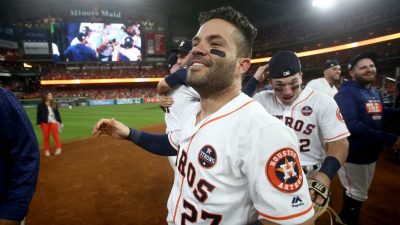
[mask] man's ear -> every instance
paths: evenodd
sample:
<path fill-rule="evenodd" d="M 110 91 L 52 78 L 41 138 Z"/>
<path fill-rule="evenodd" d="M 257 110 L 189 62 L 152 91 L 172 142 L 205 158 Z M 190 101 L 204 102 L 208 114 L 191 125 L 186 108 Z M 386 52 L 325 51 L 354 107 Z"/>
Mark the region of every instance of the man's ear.
<path fill-rule="evenodd" d="M 242 74 L 246 73 L 249 68 L 250 68 L 251 64 L 251 59 L 249 58 L 242 58 L 240 59 L 239 60 L 239 68 L 240 74 Z"/>
<path fill-rule="evenodd" d="M 353 81 L 355 77 L 355 75 L 354 71 L 352 68 L 350 71 L 349 69 L 349 74 L 352 79 Z"/>

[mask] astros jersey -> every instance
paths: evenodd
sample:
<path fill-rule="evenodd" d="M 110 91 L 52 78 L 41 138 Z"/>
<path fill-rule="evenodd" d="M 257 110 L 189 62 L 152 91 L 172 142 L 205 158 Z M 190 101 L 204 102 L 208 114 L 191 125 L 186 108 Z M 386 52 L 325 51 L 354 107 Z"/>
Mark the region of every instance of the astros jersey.
<path fill-rule="evenodd" d="M 321 163 L 325 157 L 325 153 L 323 146 L 325 142 L 332 142 L 346 137 L 350 135 L 348 130 L 340 113 L 338 106 L 333 98 L 325 94 L 306 87 L 291 106 L 287 106 L 281 103 L 274 93 L 274 91 L 263 91 L 255 95 L 254 99 L 260 103 L 270 114 L 278 118 L 295 131 L 299 141 L 300 150 L 303 161 L 302 162 L 303 166 L 315 165 Z"/>
<path fill-rule="evenodd" d="M 332 87 L 326 79 L 322 77 L 322 78 L 315 79 L 308 82 L 306 86 L 307 87 L 314 89 L 327 94 L 331 96 L 332 97 L 334 97 L 338 91 L 336 87 L 333 85 Z"/>
<path fill-rule="evenodd" d="M 307 183 L 301 169 L 297 140 L 294 132 L 264 110 L 261 105 L 242 93 L 213 114 L 196 124 L 196 116 L 200 110 L 200 103 L 194 104 L 186 110 L 180 124 L 181 132 L 179 139 L 180 147 L 177 158 L 175 170 L 176 182 L 173 187 L 168 202 L 168 224 L 199 224 L 244 225 L 255 221 L 258 217 L 282 224 L 295 224 L 300 223 L 312 217 L 314 213 L 308 190 Z"/>
<path fill-rule="evenodd" d="M 180 128 L 179 130 L 179 123 L 186 108 L 190 105 L 194 103 L 199 102 L 200 97 L 198 93 L 192 88 L 188 86 L 183 85 L 179 85 L 179 86 L 170 90 L 168 94 L 172 97 L 174 101 L 173 105 L 169 108 L 169 112 L 165 113 L 166 133 L 170 133 L 173 132 L 174 134 L 170 136 L 170 141 L 173 146 L 177 146 L 175 135 L 179 137 Z M 169 156 L 169 160 L 172 166 L 175 162 L 176 156 Z"/>

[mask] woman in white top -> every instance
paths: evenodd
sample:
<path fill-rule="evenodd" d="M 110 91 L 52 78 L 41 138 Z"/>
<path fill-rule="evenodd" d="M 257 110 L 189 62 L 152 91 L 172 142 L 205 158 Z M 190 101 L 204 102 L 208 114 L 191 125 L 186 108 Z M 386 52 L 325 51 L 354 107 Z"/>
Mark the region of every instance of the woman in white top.
<path fill-rule="evenodd" d="M 50 133 L 52 134 L 54 141 L 56 145 L 56 150 L 54 155 L 60 155 L 62 151 L 61 148 L 61 143 L 59 135 L 59 129 L 63 126 L 56 102 L 53 99 L 52 93 L 46 91 L 42 96 L 42 101 L 38 104 L 37 111 L 37 122 L 38 126 L 42 129 L 42 133 L 44 146 L 44 152 L 46 157 L 49 157 L 51 155 L 50 150 Z"/>

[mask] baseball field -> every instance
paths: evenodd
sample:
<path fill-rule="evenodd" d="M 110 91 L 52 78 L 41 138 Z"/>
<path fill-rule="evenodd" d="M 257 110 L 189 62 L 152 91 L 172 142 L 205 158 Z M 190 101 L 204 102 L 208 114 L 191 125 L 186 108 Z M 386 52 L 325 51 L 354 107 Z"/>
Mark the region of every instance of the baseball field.
<path fill-rule="evenodd" d="M 167 213 L 166 204 L 173 180 L 173 171 L 166 157 L 157 156 L 144 151 L 128 141 L 120 141 L 106 136 L 98 137 L 91 136 L 91 130 L 97 120 L 103 117 L 109 118 L 113 117 L 131 126 L 140 127 L 147 132 L 162 133 L 166 130 L 163 121 L 163 113 L 156 104 L 139 104 L 137 105 L 125 105 L 61 108 L 61 114 L 65 127 L 61 135 L 63 153 L 59 156 L 52 156 L 48 158 L 41 156 L 41 164 L 37 188 L 26 221 L 27 225 L 135 225 L 151 225 L 166 224 L 165 220 Z M 377 173 L 370 190 L 369 197 L 362 208 L 361 225 L 390 225 L 399 224 L 400 218 L 400 197 L 399 193 L 400 181 L 398 177 L 398 165 L 395 161 L 393 156 L 384 151 L 377 165 Z M 341 209 L 343 189 L 336 175 L 331 184 L 332 196 L 331 205 L 338 213 Z M 320 225 L 331 224 L 326 213 L 315 224 Z M 34 125 L 35 123 L 35 109 L 28 109 L 27 111 Z M 35 124 L 38 140 L 41 144 L 41 133 Z"/>
<path fill-rule="evenodd" d="M 139 128 L 145 126 L 163 123 L 164 120 L 162 111 L 157 104 L 128 104 L 124 105 L 89 106 L 74 107 L 71 109 L 64 107 L 60 108 L 60 112 L 64 125 L 64 130 L 60 135 L 62 142 L 76 140 L 90 136 L 93 127 L 100 118 L 114 118 L 130 126 Z M 34 126 L 35 133 L 39 142 L 39 145 L 42 146 L 42 136 L 40 128 L 36 124 L 36 109 L 30 108 L 26 110 L 31 121 Z"/>

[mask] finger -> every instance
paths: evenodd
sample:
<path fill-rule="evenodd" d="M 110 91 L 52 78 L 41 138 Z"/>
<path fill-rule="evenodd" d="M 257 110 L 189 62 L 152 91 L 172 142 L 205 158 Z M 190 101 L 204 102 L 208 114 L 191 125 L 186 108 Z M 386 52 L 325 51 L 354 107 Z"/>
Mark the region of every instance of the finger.
<path fill-rule="evenodd" d="M 314 202 L 316 198 L 316 194 L 317 195 L 314 190 L 311 190 L 309 191 L 311 200 L 312 201 Z"/>

